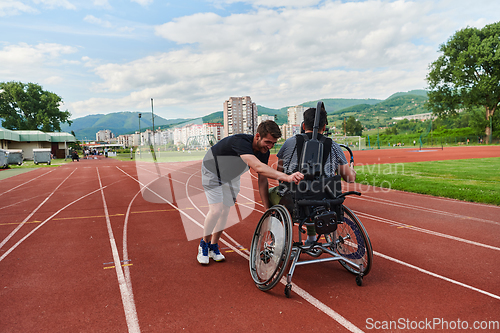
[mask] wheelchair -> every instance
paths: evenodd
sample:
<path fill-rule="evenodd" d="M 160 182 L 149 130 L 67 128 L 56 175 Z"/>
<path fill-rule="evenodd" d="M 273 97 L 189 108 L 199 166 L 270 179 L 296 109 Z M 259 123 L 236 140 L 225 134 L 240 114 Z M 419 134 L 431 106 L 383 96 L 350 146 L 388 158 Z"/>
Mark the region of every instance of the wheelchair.
<path fill-rule="evenodd" d="M 363 279 L 370 271 L 372 265 L 373 251 L 369 237 L 362 223 L 352 211 L 342 203 L 347 195 L 362 195 L 357 191 L 342 192 L 340 175 L 333 177 L 322 177 L 320 181 L 302 180 L 298 185 L 292 184 L 279 185 L 287 187 L 285 195 L 281 198 L 280 203 L 268 209 L 260 219 L 252 239 L 250 251 L 250 270 L 253 280 L 258 288 L 263 291 L 267 291 L 273 288 L 282 278 L 288 266 L 289 268 L 286 277 L 285 295 L 289 299 L 292 287 L 291 281 L 296 267 L 301 265 L 331 261 L 338 261 L 346 270 L 355 275 L 355 280 L 358 286 L 362 285 Z M 311 244 L 305 245 L 302 240 L 302 236 L 305 232 L 304 227 L 314 227 L 317 235 L 316 241 Z M 339 145 L 349 152 L 352 162 L 353 158 L 352 151 L 346 145 Z M 294 236 L 292 230 L 293 225 L 297 225 L 298 233 Z M 313 258 L 301 260 L 303 254 Z M 298 234 L 298 241 L 293 240 Z"/>

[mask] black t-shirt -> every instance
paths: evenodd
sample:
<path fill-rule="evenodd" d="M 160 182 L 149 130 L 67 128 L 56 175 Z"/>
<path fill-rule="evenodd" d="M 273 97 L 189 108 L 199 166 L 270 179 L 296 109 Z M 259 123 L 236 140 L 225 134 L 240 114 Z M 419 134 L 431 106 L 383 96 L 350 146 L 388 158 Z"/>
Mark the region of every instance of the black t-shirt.
<path fill-rule="evenodd" d="M 234 134 L 236 135 L 229 136 L 221 140 L 208 151 L 203 160 L 203 165 L 210 171 L 217 175 L 224 182 L 234 179 L 248 170 L 248 167 L 244 161 L 239 156 L 247 154 L 254 154 L 262 163 L 267 164 L 270 156 L 270 152 L 264 153 L 258 152 L 254 152 L 252 146 L 254 136 L 247 134 Z"/>

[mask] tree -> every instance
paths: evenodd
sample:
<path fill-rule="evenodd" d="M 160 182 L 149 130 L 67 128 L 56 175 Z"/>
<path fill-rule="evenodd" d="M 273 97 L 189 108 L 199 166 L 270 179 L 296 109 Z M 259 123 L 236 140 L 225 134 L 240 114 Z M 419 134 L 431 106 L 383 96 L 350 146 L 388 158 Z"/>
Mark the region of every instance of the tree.
<path fill-rule="evenodd" d="M 500 102 L 500 21 L 480 29 L 468 27 L 457 32 L 444 44 L 440 45 L 440 51 L 444 53 L 434 62 L 430 66 L 430 71 L 427 76 L 429 100 L 427 106 L 432 112 L 440 117 L 455 115 L 460 109 L 471 110 L 479 106 L 483 106 L 485 110 L 484 117 L 485 134 L 490 136 L 491 130 L 489 121 L 495 112 Z"/>
<path fill-rule="evenodd" d="M 2 125 L 4 128 L 12 130 L 40 130 L 46 132 L 61 131 L 60 124 L 66 122 L 70 124 L 73 123 L 69 119 L 71 115 L 69 111 L 60 111 L 59 107 L 62 103 L 62 98 L 52 92 L 44 91 L 40 85 L 32 83 L 13 82 L 0 82 L 0 118 L 3 118 Z"/>
<path fill-rule="evenodd" d="M 345 128 L 348 135 L 358 136 L 362 135 L 363 126 L 362 126 L 361 122 L 360 122 L 353 117 L 351 115 L 347 120 L 346 124 L 346 128 Z"/>

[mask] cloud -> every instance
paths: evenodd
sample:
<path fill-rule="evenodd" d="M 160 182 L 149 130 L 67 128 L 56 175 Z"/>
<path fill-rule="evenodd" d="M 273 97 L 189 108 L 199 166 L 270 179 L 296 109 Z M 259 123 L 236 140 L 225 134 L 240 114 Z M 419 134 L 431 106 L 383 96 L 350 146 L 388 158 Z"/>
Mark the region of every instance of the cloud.
<path fill-rule="evenodd" d="M 75 10 L 76 8 L 77 7 L 70 2 L 66 0 L 34 0 L 32 1 L 36 4 L 42 4 L 47 7 L 50 8 L 61 7 L 66 9 Z"/>
<path fill-rule="evenodd" d="M 176 48 L 125 63 L 109 63 L 96 65 L 92 70 L 101 80 L 92 87 L 94 92 L 122 97 L 114 99 L 99 98 L 72 104 L 81 113 L 86 109 L 104 113 L 107 106 L 121 106 L 145 110 L 150 97 L 155 97 L 155 108 L 167 110 L 176 110 L 186 115 L 202 115 L 222 109 L 222 102 L 231 96 L 250 95 L 258 104 L 270 107 L 282 107 L 320 98 L 386 98 L 395 92 L 426 88 L 425 78 L 429 64 L 437 58 L 438 46 L 463 25 L 462 19 L 470 2 L 458 1 L 455 7 L 446 6 L 447 1 L 436 3 L 429 1 L 375 1 L 353 2 L 311 1 L 308 7 L 293 6 L 274 8 L 281 5 L 281 0 L 262 2 L 257 0 L 245 2 L 254 5 L 254 10 L 224 16 L 206 12 L 176 18 L 155 28 L 156 35 L 177 44 Z M 474 16 L 476 22 L 483 16 Z M 228 0 L 222 3 L 228 4 L 234 1 Z"/>
<path fill-rule="evenodd" d="M 112 28 L 113 26 L 111 23 L 111 22 L 94 17 L 96 16 L 90 15 L 86 15 L 83 20 L 88 23 L 89 23 L 100 26 L 106 28 Z"/>
<path fill-rule="evenodd" d="M 37 10 L 27 5 L 20 1 L 8 0 L 4 0 L 0 1 L 0 17 L 18 15 L 22 13 L 37 13 Z"/>
<path fill-rule="evenodd" d="M 256 7 L 278 8 L 281 7 L 291 7 L 300 8 L 314 6 L 321 2 L 321 0 L 210 0 L 211 3 L 218 8 L 224 7 L 224 5 L 227 5 L 239 3 L 244 3 L 252 5 Z"/>
<path fill-rule="evenodd" d="M 146 6 L 152 3 L 153 3 L 154 0 L 131 0 L 131 2 L 133 2 L 137 3 L 142 6 Z"/>
<path fill-rule="evenodd" d="M 65 56 L 77 52 L 77 48 L 54 43 L 42 43 L 35 45 L 30 45 L 26 43 L 20 43 L 12 45 L 7 45 L 0 49 L 0 76 L 5 80 L 11 80 L 32 82 L 57 83 L 62 81 L 56 78 L 64 75 L 64 72 L 58 72 L 61 66 L 72 63 L 63 58 Z"/>

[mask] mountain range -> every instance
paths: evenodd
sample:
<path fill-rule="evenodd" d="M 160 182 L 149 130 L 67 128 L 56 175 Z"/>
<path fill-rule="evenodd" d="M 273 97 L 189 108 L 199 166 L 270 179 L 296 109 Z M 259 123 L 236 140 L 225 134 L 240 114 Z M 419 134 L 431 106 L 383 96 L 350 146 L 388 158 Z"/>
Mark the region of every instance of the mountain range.
<path fill-rule="evenodd" d="M 381 125 L 386 124 L 392 117 L 429 112 L 424 108 L 424 103 L 427 99 L 427 94 L 425 90 L 414 90 L 406 92 L 399 92 L 384 100 L 372 99 L 322 99 L 328 114 L 329 121 L 334 123 L 340 121 L 345 117 L 354 116 L 366 127 L 375 127 L 378 121 Z M 100 130 L 110 130 L 115 136 L 133 133 L 139 130 L 139 112 L 125 111 L 106 114 L 95 114 L 74 119 L 72 125 L 61 124 L 61 130 L 65 132 L 74 132 L 78 140 L 94 140 L 96 133 Z M 203 117 L 186 119 L 187 118 L 166 119 L 156 115 L 154 121 L 155 129 L 165 129 L 192 123 L 199 124 L 209 122 L 218 122 L 223 123 L 223 111 L 217 111 Z M 266 114 L 275 116 L 276 122 L 280 125 L 287 122 L 287 110 L 290 106 L 275 109 L 257 105 L 259 114 Z M 152 128 L 152 113 L 142 113 L 140 120 L 140 130 L 143 131 L 148 128 Z M 299 105 L 307 107 L 315 107 L 318 101 L 309 101 Z"/>

